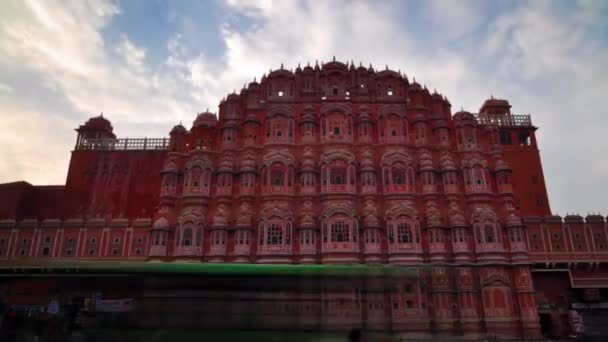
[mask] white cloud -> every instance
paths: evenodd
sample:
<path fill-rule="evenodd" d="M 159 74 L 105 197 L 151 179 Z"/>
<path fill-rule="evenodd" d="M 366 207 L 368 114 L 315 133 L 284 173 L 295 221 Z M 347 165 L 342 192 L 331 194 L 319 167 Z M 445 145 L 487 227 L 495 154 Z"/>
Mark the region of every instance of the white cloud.
<path fill-rule="evenodd" d="M 0 54 L 4 55 L 3 64 L 34 70 L 63 94 L 75 110 L 87 115 L 104 111 L 115 121 L 164 121 L 172 117 L 176 119 L 195 111 L 193 98 L 181 98 L 181 85 L 172 88 L 163 86 L 164 80 L 172 79 L 171 70 L 164 69 L 144 74 L 146 51 L 123 36 L 117 47 L 107 46 L 100 32 L 119 11 L 117 5 L 109 1 L 86 2 L 82 1 L 67 2 L 60 6 L 45 2 L 10 2 L 13 14 L 4 19 L 0 29 Z"/>
<path fill-rule="evenodd" d="M 142 73 L 144 70 L 144 64 L 146 56 L 146 52 L 144 48 L 138 47 L 130 41 L 126 35 L 122 35 L 122 42 L 116 47 L 116 51 L 124 60 L 129 67 L 137 72 Z"/>
<path fill-rule="evenodd" d="M 10 86 L 10 85 L 3 83 L 0 82 L 0 95 L 8 95 L 12 93 L 13 91 L 13 87 Z"/>
<path fill-rule="evenodd" d="M 608 90 L 608 81 L 604 74 L 608 57 L 608 47 L 604 44 L 597 44 L 594 37 L 598 16 L 590 12 L 587 6 L 574 6 L 569 10 L 554 8 L 551 2 L 525 2 L 513 11 L 501 16 L 491 28 L 486 46 L 484 58 L 492 59 L 496 64 L 502 79 L 512 79 L 504 88 L 517 109 L 532 113 L 534 123 L 540 127 L 540 145 L 552 208 L 562 214 L 569 212 L 601 212 L 606 213 L 608 184 L 604 176 L 608 171 L 608 162 L 602 156 L 608 154 L 608 145 L 603 138 L 608 121 L 603 114 L 603 96 Z M 521 80 L 532 80 L 532 83 L 521 83 Z"/>
<path fill-rule="evenodd" d="M 449 39 L 456 39 L 471 33 L 478 28 L 487 17 L 487 11 L 490 3 L 486 1 L 474 0 L 430 0 L 425 2 L 425 12 L 429 19 L 430 29 L 427 31 L 435 37 L 441 37 Z"/>
<path fill-rule="evenodd" d="M 51 111 L 41 112 L 21 103 L 17 104 L 7 98 L 0 97 L 0 108 L 2 108 L 2 120 L 3 132 L 0 136 L 0 146 L 2 146 L 2 161 L 0 165 L 0 181 L 4 182 L 26 180 L 34 184 L 64 184 L 70 155 L 69 150 L 75 142 L 75 135 L 56 134 L 62 131 L 73 131 L 74 126 L 69 120 L 62 118 L 61 113 L 55 113 Z"/>

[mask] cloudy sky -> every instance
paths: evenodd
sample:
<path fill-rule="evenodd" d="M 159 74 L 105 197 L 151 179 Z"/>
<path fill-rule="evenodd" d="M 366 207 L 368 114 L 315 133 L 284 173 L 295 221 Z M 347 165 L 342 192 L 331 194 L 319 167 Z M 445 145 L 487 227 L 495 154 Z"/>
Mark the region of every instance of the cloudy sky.
<path fill-rule="evenodd" d="M 598 212 L 608 215 L 608 113 L 604 108 L 608 95 L 608 1 L 564 1 L 368 1 L 177 1 L 143 0 L 113 1 L 3 0 L 0 9 L 0 183 L 24 179 L 34 184 L 63 184 L 76 135 L 73 129 L 101 111 L 111 120 L 119 137 L 162 137 L 181 119 L 188 127 L 197 113 L 208 107 L 214 112 L 221 97 L 284 62 L 286 68 L 295 68 L 298 62 L 337 60 L 361 62 L 383 68 L 386 64 L 447 95 L 455 109 L 478 110 L 482 101 L 492 95 L 510 100 L 514 113 L 530 113 L 536 125 L 552 209 L 559 214 Z"/>

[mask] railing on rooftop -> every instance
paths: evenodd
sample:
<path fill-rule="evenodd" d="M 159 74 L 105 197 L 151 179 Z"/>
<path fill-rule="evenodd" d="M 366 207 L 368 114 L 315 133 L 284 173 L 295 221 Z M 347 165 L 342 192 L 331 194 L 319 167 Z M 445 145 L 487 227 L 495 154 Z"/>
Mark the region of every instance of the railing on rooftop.
<path fill-rule="evenodd" d="M 530 115 L 512 115 L 508 114 L 504 115 L 475 114 L 474 114 L 479 124 L 486 125 L 490 124 L 500 126 L 532 126 L 531 117 Z"/>
<path fill-rule="evenodd" d="M 169 138 L 136 138 L 132 139 L 130 138 L 112 139 L 102 138 L 100 139 L 84 139 L 76 146 L 75 150 L 167 150 L 169 146 Z"/>

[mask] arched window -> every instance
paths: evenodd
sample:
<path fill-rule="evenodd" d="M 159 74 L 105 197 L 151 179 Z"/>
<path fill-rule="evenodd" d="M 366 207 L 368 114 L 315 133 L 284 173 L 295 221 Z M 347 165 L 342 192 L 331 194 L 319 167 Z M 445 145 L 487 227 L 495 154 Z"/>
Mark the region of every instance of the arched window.
<path fill-rule="evenodd" d="M 419 226 L 416 221 L 408 217 L 404 216 L 400 216 L 399 218 L 395 219 L 389 221 L 388 228 L 388 236 L 389 244 L 420 244 L 420 231 Z"/>
<path fill-rule="evenodd" d="M 412 243 L 413 241 L 413 233 L 411 227 L 408 223 L 404 222 L 399 222 L 397 225 L 397 241 L 400 243 Z"/>
<path fill-rule="evenodd" d="M 280 224 L 270 223 L 267 228 L 267 245 L 282 245 L 283 243 L 283 228 Z"/>
<path fill-rule="evenodd" d="M 266 142 L 275 142 L 292 141 L 294 136 L 293 120 L 283 115 L 276 115 L 266 121 Z"/>
<path fill-rule="evenodd" d="M 201 188 L 202 178 L 202 171 L 200 167 L 194 166 L 196 167 L 191 168 L 189 175 L 189 178 L 190 192 L 199 192 Z"/>
<path fill-rule="evenodd" d="M 401 185 L 405 184 L 405 169 L 401 167 L 394 167 L 392 171 L 392 179 L 394 184 Z"/>
<path fill-rule="evenodd" d="M 193 233 L 191 228 L 186 228 L 185 230 L 184 228 L 182 243 L 183 246 L 191 246 L 193 243 Z"/>
<path fill-rule="evenodd" d="M 201 192 L 205 194 L 209 194 L 210 190 L 211 178 L 211 170 L 207 169 L 203 172 L 202 186 L 201 191 Z"/>
<path fill-rule="evenodd" d="M 464 171 L 466 190 L 469 191 L 475 192 L 479 191 L 483 192 L 488 190 L 488 184 L 489 175 L 486 168 L 485 168 L 480 165 L 475 165 L 474 167 L 470 167 L 465 169 Z"/>
<path fill-rule="evenodd" d="M 342 160 L 335 160 L 329 164 L 322 165 L 322 191 L 354 191 L 355 188 L 356 178 L 355 166 Z"/>
<path fill-rule="evenodd" d="M 346 242 L 350 241 L 349 236 L 349 224 L 344 221 L 340 220 L 331 223 L 330 230 L 331 228 L 331 242 Z"/>
<path fill-rule="evenodd" d="M 509 229 L 510 237 L 511 242 L 522 242 L 523 240 L 522 233 L 522 229 L 518 227 L 514 227 Z"/>
<path fill-rule="evenodd" d="M 265 191 L 277 192 L 290 191 L 292 190 L 293 182 L 293 167 L 284 165 L 284 164 L 279 162 L 275 162 L 269 167 L 263 169 L 262 174 L 264 185 L 268 185 Z"/>
<path fill-rule="evenodd" d="M 485 224 L 483 227 L 484 234 L 484 238 L 486 243 L 492 243 L 496 242 L 496 237 L 495 233 L 494 226 L 490 224 Z"/>
<path fill-rule="evenodd" d="M 313 122 L 305 122 L 301 124 L 302 136 L 304 140 L 308 140 L 305 138 L 314 138 L 315 134 L 315 126 Z"/>
<path fill-rule="evenodd" d="M 222 139 L 224 146 L 231 146 L 235 143 L 237 142 L 238 132 L 236 128 L 230 127 L 226 127 L 222 133 Z"/>
<path fill-rule="evenodd" d="M 457 134 L 457 139 L 458 147 L 462 149 L 473 149 L 478 147 L 478 141 L 477 130 L 472 126 L 464 126 L 466 127 L 459 128 Z"/>
<path fill-rule="evenodd" d="M 321 122 L 322 126 L 321 128 L 323 139 L 328 140 L 347 140 L 351 138 L 352 132 L 352 125 L 351 118 L 342 113 L 338 112 L 334 112 L 324 117 Z"/>
<path fill-rule="evenodd" d="M 426 142 L 426 124 L 421 122 L 420 122 L 415 125 L 415 141 L 417 145 L 425 144 Z"/>
<path fill-rule="evenodd" d="M 401 162 L 396 162 L 389 166 L 383 166 L 383 173 L 384 183 L 386 187 L 384 191 L 414 191 L 414 170 L 412 166 L 408 166 Z"/>
<path fill-rule="evenodd" d="M 255 185 L 255 174 L 251 173 L 244 173 L 240 175 L 241 179 L 241 183 L 240 184 L 242 193 L 243 192 L 248 192 L 252 191 Z"/>
<path fill-rule="evenodd" d="M 482 222 L 478 222 L 474 223 L 475 232 L 477 236 L 477 243 L 498 243 L 501 241 L 500 232 L 497 224 L 489 219 L 487 219 Z"/>
<path fill-rule="evenodd" d="M 332 184 L 339 185 L 346 184 L 346 168 L 344 167 L 339 166 L 335 166 L 330 169 L 330 183 Z"/>
<path fill-rule="evenodd" d="M 399 115 L 393 113 L 379 120 L 379 129 L 380 141 L 385 142 L 402 142 L 407 134 L 407 130 L 405 128 L 406 125 Z"/>
<path fill-rule="evenodd" d="M 308 230 L 302 230 L 300 233 L 300 244 L 303 245 L 314 245 L 315 243 L 315 232 L 316 231 L 307 229 Z"/>
<path fill-rule="evenodd" d="M 324 219 L 322 223 L 322 247 L 324 251 L 351 251 L 355 248 L 357 248 L 358 234 L 357 221 L 345 215 L 339 214 L 331 218 Z"/>
<path fill-rule="evenodd" d="M 284 185 L 285 177 L 284 172 L 283 170 L 273 169 L 271 172 L 270 176 L 271 180 L 271 184 L 274 186 L 282 186 Z"/>
<path fill-rule="evenodd" d="M 466 232 L 464 228 L 457 228 L 453 230 L 453 242 L 458 243 L 462 243 L 466 241 Z"/>
<path fill-rule="evenodd" d="M 174 194 L 176 189 L 177 176 L 174 174 L 165 174 L 163 177 L 163 185 L 162 190 L 163 194 Z"/>

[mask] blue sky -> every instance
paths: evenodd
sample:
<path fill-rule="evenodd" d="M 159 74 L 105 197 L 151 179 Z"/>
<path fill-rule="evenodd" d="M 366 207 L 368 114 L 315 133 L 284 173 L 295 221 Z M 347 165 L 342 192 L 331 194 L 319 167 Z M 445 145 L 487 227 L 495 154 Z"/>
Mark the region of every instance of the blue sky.
<path fill-rule="evenodd" d="M 448 96 L 455 110 L 477 111 L 482 101 L 492 95 L 510 100 L 515 113 L 531 113 L 538 135 L 552 209 L 559 214 L 599 212 L 607 215 L 608 191 L 608 143 L 605 138 L 608 121 L 604 102 L 608 89 L 608 1 L 448 1 L 246 1 L 242 0 L 174 1 L 148 0 L 51 1 L 9 0 L 0 3 L 0 121 L 4 129 L 0 137 L 0 183 L 24 179 L 36 184 L 63 184 L 75 138 L 74 128 L 102 110 L 112 121 L 118 136 L 164 136 L 180 119 L 188 125 L 204 108 L 216 109 L 220 97 L 283 63 L 287 69 L 308 61 L 338 59 L 382 68 L 387 65 Z"/>

